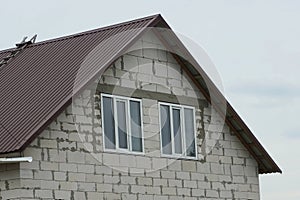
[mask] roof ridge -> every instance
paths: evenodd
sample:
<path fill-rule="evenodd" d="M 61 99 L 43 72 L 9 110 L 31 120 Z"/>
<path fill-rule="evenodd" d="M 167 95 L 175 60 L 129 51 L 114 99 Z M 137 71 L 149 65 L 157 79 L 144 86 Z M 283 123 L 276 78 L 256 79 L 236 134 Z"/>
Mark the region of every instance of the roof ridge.
<path fill-rule="evenodd" d="M 75 37 L 78 37 L 96 33 L 120 27 L 130 24 L 137 23 L 151 19 L 154 19 L 162 15 L 158 14 L 154 14 L 156 15 L 152 15 L 128 21 L 122 22 L 117 24 L 107 25 L 107 26 L 94 29 L 76 33 L 74 34 L 63 36 L 62 36 L 55 38 L 49 39 L 35 43 L 31 44 L 25 48 L 29 48 L 33 47 L 47 44 L 60 41 L 71 39 Z M 7 49 L 1 50 L 0 49 L 0 54 L 10 52 L 16 48 L 17 47 L 15 47 Z"/>

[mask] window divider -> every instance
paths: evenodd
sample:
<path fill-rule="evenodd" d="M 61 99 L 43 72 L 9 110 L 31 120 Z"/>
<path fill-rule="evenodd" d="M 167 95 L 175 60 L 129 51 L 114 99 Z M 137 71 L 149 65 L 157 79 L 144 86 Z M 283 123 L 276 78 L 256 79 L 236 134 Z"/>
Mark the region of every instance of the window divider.
<path fill-rule="evenodd" d="M 173 106 L 169 106 L 170 123 L 171 128 L 170 126 L 171 131 L 170 136 L 171 134 L 171 140 L 172 154 L 176 154 L 175 147 L 174 130 L 173 114 Z"/>
<path fill-rule="evenodd" d="M 182 139 L 182 149 L 183 153 L 182 153 L 185 157 L 186 155 L 186 141 L 185 137 L 186 139 L 185 127 L 184 118 L 185 120 L 184 112 L 184 108 L 181 108 L 181 114 L 182 118 L 181 116 L 182 129 L 181 127 L 182 135 L 181 133 Z"/>
<path fill-rule="evenodd" d="M 119 141 L 118 126 L 118 119 L 117 115 L 118 117 L 117 113 L 118 115 L 117 110 L 117 100 L 116 98 L 112 98 L 113 100 L 114 114 L 114 118 L 115 124 L 114 122 L 115 130 L 115 136 L 116 146 L 116 150 L 117 150 L 121 149 L 119 147 Z"/>
<path fill-rule="evenodd" d="M 132 136 L 131 129 L 132 131 L 131 126 L 131 119 L 132 121 L 131 117 L 130 104 L 130 100 L 127 100 L 126 103 L 126 111 L 128 120 L 126 120 L 127 126 L 127 144 L 129 151 L 132 151 L 131 138 L 132 140 L 131 134 Z"/>
<path fill-rule="evenodd" d="M 142 147 L 142 152 L 140 153 L 145 153 L 145 148 L 144 143 L 145 143 L 144 139 L 145 141 L 144 134 L 144 128 L 143 121 L 144 123 L 143 116 L 143 111 L 142 102 L 140 99 L 140 116 L 141 122 L 140 120 L 141 126 L 141 133 Z"/>

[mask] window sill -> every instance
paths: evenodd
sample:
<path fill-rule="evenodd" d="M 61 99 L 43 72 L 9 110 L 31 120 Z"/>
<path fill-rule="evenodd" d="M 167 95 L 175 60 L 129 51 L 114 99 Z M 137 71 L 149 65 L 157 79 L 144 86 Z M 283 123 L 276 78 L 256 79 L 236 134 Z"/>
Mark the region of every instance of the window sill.
<path fill-rule="evenodd" d="M 204 156 L 198 154 L 197 157 L 189 157 L 174 155 L 160 154 L 160 157 L 154 156 L 155 157 L 151 157 L 147 156 L 145 152 L 135 152 L 127 151 L 117 150 L 109 149 L 105 149 L 104 148 L 103 153 L 116 154 L 125 155 L 142 156 L 146 156 L 150 158 L 164 158 L 171 159 L 182 160 L 199 161 L 204 159 Z"/>
<path fill-rule="evenodd" d="M 143 152 L 127 151 L 125 150 L 119 150 L 109 149 L 105 149 L 104 148 L 103 153 L 111 153 L 118 154 L 137 155 L 145 155 L 145 153 Z"/>
<path fill-rule="evenodd" d="M 189 157 L 185 156 L 175 155 L 161 154 L 161 157 L 164 158 L 174 159 L 181 160 L 191 160 L 198 161 L 203 159 L 204 157 L 201 155 L 196 156 L 198 157 Z"/>

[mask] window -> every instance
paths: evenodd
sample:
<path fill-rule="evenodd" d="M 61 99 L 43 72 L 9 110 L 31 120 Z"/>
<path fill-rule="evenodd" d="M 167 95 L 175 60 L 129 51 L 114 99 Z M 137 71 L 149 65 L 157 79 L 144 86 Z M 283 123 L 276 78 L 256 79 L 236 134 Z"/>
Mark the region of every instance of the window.
<path fill-rule="evenodd" d="M 195 111 L 193 107 L 177 105 L 173 104 L 165 103 L 159 103 L 160 115 L 161 144 L 162 152 L 163 155 L 177 156 L 189 158 L 196 158 L 197 153 L 196 150 L 196 144 Z"/>
<path fill-rule="evenodd" d="M 111 95 L 103 94 L 101 95 L 102 103 L 102 124 L 104 140 L 104 146 L 106 150 L 114 150 L 128 152 L 143 152 L 143 140 L 142 123 L 141 100 L 137 99 L 130 98 Z"/>

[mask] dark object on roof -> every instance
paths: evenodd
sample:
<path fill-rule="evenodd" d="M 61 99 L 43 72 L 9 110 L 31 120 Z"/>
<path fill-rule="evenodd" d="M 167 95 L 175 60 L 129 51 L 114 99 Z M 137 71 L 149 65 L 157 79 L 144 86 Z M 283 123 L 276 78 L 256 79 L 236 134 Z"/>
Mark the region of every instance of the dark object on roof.
<path fill-rule="evenodd" d="M 26 41 L 27 37 L 24 37 L 24 38 L 21 42 L 16 44 L 16 48 L 11 51 L 10 50 L 10 54 L 2 58 L 2 61 L 0 58 L 0 71 L 1 69 L 4 65 L 5 65 L 19 53 L 29 45 L 35 42 L 37 35 L 35 35 L 28 41 Z"/>
<path fill-rule="evenodd" d="M 0 145 L 0 153 L 9 153 L 23 150 L 71 103 L 74 93 L 73 89 L 75 89 L 75 93 L 80 91 L 97 77 L 102 72 L 96 67 L 100 64 L 108 67 L 132 45 L 143 33 L 143 31 L 150 27 L 161 27 L 171 29 L 160 15 L 155 15 L 135 20 L 73 35 L 37 43 L 28 45 L 25 49 L 1 68 L 0 73 L 0 134 L 1 138 Z M 226 100 L 227 113 L 220 113 L 226 117 L 226 122 L 249 151 L 259 164 L 259 172 L 263 173 L 282 172 L 276 164 L 246 125 Z M 97 45 L 113 35 L 115 39 L 101 46 L 102 50 L 96 65 L 92 64 L 82 75 L 81 80 L 74 85 L 77 73 L 84 59 Z M 208 94 L 207 87 L 203 82 L 203 79 L 213 88 L 214 94 L 218 99 L 225 99 L 203 70 L 201 70 L 201 79 L 197 80 L 197 85 L 209 101 L 212 94 Z M 174 40 L 181 51 L 190 56 L 188 52 L 174 34 L 169 37 Z M 9 55 L 15 49 L 9 49 L 0 52 L 0 60 Z M 177 57 L 178 62 L 191 69 L 181 58 Z M 195 62 L 191 62 L 194 66 L 201 67 Z M 197 75 L 190 72 L 191 77 Z"/>

